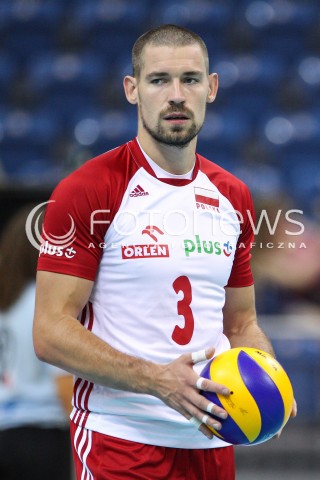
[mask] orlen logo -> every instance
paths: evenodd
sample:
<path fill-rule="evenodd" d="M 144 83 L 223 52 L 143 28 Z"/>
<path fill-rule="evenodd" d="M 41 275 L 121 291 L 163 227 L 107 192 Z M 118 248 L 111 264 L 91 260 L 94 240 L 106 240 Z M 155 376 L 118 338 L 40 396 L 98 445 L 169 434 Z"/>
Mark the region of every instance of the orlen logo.
<path fill-rule="evenodd" d="M 51 201 L 43 202 L 32 209 L 27 218 L 25 228 L 26 234 L 29 241 L 34 247 L 40 251 L 40 254 L 46 254 L 58 256 L 64 256 L 67 258 L 72 258 L 75 256 L 76 252 L 71 246 L 75 239 L 76 228 L 72 216 L 68 214 L 71 221 L 70 229 L 66 234 L 59 236 L 47 233 L 43 227 L 42 232 L 39 224 L 40 218 L 43 212 L 42 208 L 49 203 L 54 202 L 54 200 L 49 200 Z"/>
<path fill-rule="evenodd" d="M 188 239 L 184 240 L 184 247 L 186 256 L 188 257 L 195 252 L 200 254 L 203 253 L 208 254 L 221 255 L 223 252 L 225 256 L 229 257 L 232 251 L 232 247 L 229 241 L 223 244 L 223 248 L 220 241 L 214 242 L 210 240 L 209 241 L 205 240 L 201 240 L 199 235 L 196 235 L 194 240 Z"/>
<path fill-rule="evenodd" d="M 169 252 L 168 245 L 152 244 L 147 244 L 145 245 L 140 245 L 122 246 L 122 258 L 125 259 L 150 258 L 159 257 L 169 257 Z"/>
<path fill-rule="evenodd" d="M 169 257 L 169 249 L 168 245 L 155 243 L 155 244 L 132 245 L 128 246 L 122 246 L 122 258 L 125 259 L 150 258 L 161 257 Z M 142 230 L 142 234 L 148 235 L 156 242 L 158 243 L 157 234 L 163 235 L 164 233 L 162 230 L 155 226 L 148 225 Z"/>

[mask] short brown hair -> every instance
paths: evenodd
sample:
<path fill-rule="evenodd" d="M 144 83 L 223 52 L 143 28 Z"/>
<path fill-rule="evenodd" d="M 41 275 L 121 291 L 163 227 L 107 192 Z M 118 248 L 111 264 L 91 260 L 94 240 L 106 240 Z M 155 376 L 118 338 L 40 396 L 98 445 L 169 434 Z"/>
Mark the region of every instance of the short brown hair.
<path fill-rule="evenodd" d="M 142 55 L 143 50 L 146 45 L 180 47 L 195 44 L 199 44 L 204 54 L 207 69 L 209 72 L 209 66 L 208 51 L 206 45 L 200 36 L 194 32 L 186 28 L 172 24 L 165 24 L 148 31 L 138 38 L 135 43 L 132 50 L 132 68 L 134 77 L 139 78 L 141 70 L 143 66 Z"/>

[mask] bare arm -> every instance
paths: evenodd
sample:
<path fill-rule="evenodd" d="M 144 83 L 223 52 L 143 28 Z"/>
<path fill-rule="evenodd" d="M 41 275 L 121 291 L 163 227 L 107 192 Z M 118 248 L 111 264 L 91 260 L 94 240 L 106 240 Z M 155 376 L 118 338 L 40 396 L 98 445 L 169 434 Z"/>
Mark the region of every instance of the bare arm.
<path fill-rule="evenodd" d="M 255 305 L 254 286 L 239 288 L 226 288 L 226 299 L 223 311 L 224 321 L 224 332 L 231 344 L 231 347 L 238 347 L 242 346 L 258 348 L 267 352 L 274 356 L 274 352 L 271 343 L 263 331 L 258 324 L 256 314 Z"/>
<path fill-rule="evenodd" d="M 42 360 L 56 365 L 79 376 L 99 384 L 120 389 L 128 389 L 129 383 L 131 391 L 140 392 L 148 390 L 147 382 L 152 375 L 152 364 L 120 353 L 81 325 L 77 318 L 88 300 L 93 286 L 93 282 L 77 277 L 47 272 L 38 272 L 37 279 L 37 288 L 34 327 L 33 331 L 34 337 L 34 345 L 37 356 Z"/>
<path fill-rule="evenodd" d="M 93 282 L 76 277 L 48 272 L 38 272 L 35 316 L 33 333 L 35 350 L 38 357 L 42 360 L 56 365 L 79 376 L 95 383 L 118 389 L 129 391 L 154 395 L 187 418 L 196 417 L 200 422 L 209 405 L 208 401 L 201 395 L 196 387 L 196 383 L 199 378 L 193 368 L 192 354 L 184 354 L 169 364 L 161 365 L 128 355 L 117 350 L 83 327 L 77 319 L 79 314 L 88 301 L 93 286 Z M 203 384 L 202 389 L 222 393 L 225 387 L 207 380 Z M 206 422 L 216 430 L 220 423 L 210 417 Z M 212 434 L 208 428 L 202 424 L 200 429 L 207 437 L 212 438 Z M 212 412 L 216 415 L 225 414 L 224 410 L 216 406 Z M 207 359 L 212 358 L 215 349 L 210 349 L 207 353 Z"/>
<path fill-rule="evenodd" d="M 56 389 L 58 397 L 64 410 L 67 418 L 70 414 L 72 409 L 71 401 L 72 399 L 73 385 L 73 379 L 72 375 L 67 374 L 56 376 L 55 381 Z"/>
<path fill-rule="evenodd" d="M 226 288 L 226 302 L 223 310 L 224 316 L 224 332 L 231 344 L 231 347 L 253 347 L 267 352 L 275 356 L 271 343 L 263 331 L 258 324 L 256 314 L 255 305 L 254 286 L 239 288 Z M 297 405 L 294 399 L 291 416 L 295 417 L 297 413 Z"/>

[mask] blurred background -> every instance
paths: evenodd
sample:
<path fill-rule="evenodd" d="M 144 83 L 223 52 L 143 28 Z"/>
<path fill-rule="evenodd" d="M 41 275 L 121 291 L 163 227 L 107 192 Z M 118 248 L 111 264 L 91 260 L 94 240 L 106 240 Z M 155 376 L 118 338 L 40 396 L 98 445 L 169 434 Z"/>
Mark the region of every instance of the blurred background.
<path fill-rule="evenodd" d="M 253 249 L 253 266 L 256 282 L 258 311 L 261 324 L 273 341 L 278 358 L 290 375 L 298 401 L 299 415 L 284 431 L 280 440 L 251 448 L 237 448 L 238 479 L 267 478 L 296 478 L 320 478 L 320 378 L 318 374 L 320 363 L 320 46 L 320 5 L 318 0 L 164 0 L 157 2 L 142 0 L 0 0 L 0 190 L 2 227 L 16 210 L 27 203 L 46 201 L 57 182 L 90 158 L 129 140 L 136 135 L 136 109 L 126 102 L 122 86 L 123 75 L 131 73 L 131 49 L 136 38 L 149 29 L 162 23 L 176 23 L 190 28 L 202 36 L 208 47 L 212 71 L 219 73 L 220 89 L 215 103 L 208 108 L 207 119 L 199 137 L 198 152 L 240 177 L 248 184 L 253 194 L 260 224 Z"/>

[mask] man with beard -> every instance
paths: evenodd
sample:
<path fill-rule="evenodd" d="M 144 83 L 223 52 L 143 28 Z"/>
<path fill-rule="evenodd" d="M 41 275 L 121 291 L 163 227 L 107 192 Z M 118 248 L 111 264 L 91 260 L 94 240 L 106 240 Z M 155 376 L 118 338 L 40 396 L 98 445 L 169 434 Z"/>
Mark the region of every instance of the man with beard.
<path fill-rule="evenodd" d="M 34 342 L 37 356 L 75 374 L 71 429 L 77 478 L 109 479 L 234 480 L 233 448 L 212 434 L 212 427 L 217 433 L 227 415 L 225 410 L 205 399 L 200 389 L 229 396 L 228 387 L 201 378 L 199 374 L 205 362 L 214 355 L 236 346 L 252 346 L 272 353 L 272 346 L 256 322 L 253 281 L 250 266 L 250 245 L 253 239 L 252 225 L 253 209 L 250 193 L 244 184 L 220 167 L 196 153 L 197 136 L 204 122 L 206 105 L 214 101 L 218 87 L 217 73 L 210 74 L 207 49 L 201 38 L 190 30 L 173 25 L 163 25 L 142 35 L 133 46 L 133 75 L 124 77 L 125 96 L 138 109 L 138 133 L 135 139 L 88 162 L 60 183 L 54 192 L 46 213 L 38 269 L 36 313 L 34 324 Z"/>

